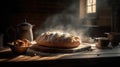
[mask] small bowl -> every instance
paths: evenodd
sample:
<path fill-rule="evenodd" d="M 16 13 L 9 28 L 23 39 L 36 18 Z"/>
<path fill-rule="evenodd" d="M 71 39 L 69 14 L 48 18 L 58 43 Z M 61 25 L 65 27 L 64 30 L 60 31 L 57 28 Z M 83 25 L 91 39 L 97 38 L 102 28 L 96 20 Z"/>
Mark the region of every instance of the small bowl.
<path fill-rule="evenodd" d="M 10 48 L 13 54 L 18 54 L 16 55 L 25 54 L 27 51 L 28 47 L 22 47 L 10 46 Z"/>

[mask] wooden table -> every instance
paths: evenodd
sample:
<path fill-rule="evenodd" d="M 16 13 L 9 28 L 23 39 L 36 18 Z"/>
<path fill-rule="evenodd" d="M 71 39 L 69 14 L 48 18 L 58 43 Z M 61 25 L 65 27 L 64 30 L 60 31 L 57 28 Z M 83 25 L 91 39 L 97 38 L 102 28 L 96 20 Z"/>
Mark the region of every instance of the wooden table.
<path fill-rule="evenodd" d="M 90 65 L 93 64 L 97 64 L 99 63 L 100 65 L 102 61 L 103 63 L 101 64 L 107 63 L 107 64 L 111 64 L 112 62 L 116 62 L 118 64 L 119 62 L 117 61 L 120 61 L 119 56 L 120 58 L 120 48 L 119 46 L 111 49 L 96 49 L 96 48 L 91 50 L 87 50 L 78 52 L 68 53 L 50 53 L 40 52 L 29 49 L 28 49 L 26 54 L 22 55 L 15 55 L 11 52 L 10 48 L 5 48 L 0 50 L 0 63 L 15 63 L 15 62 L 17 63 L 24 62 L 25 64 L 29 62 L 31 62 L 33 63 L 32 64 L 37 62 L 38 65 L 38 63 L 41 64 L 45 64 L 46 66 L 46 62 L 49 66 L 49 64 L 54 66 L 59 63 L 61 67 L 61 64 L 64 64 L 69 66 L 70 65 L 74 63 L 74 65 L 78 65 L 80 64 L 84 65 L 86 64 Z M 51 61 L 49 62 L 54 61 L 52 64 L 48 62 L 45 61 Z M 32 63 L 30 63 L 28 63 L 30 64 Z M 40 63 L 41 62 L 43 63 Z"/>

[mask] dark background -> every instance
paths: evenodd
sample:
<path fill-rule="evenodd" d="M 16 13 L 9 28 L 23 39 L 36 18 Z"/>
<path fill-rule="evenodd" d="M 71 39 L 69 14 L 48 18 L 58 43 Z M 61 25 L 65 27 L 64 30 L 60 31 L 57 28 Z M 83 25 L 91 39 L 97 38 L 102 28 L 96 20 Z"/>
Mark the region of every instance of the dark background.
<path fill-rule="evenodd" d="M 9 0 L 4 0 L 0 2 L 1 5 L 0 6 L 1 10 L 0 15 L 1 13 L 1 17 L 0 28 L 1 32 L 5 32 L 5 28 L 6 30 L 9 26 L 13 26 L 18 24 L 22 22 L 24 22 L 25 17 L 29 23 L 34 24 L 37 26 L 38 26 L 49 16 L 54 14 L 59 13 L 64 9 L 69 6 L 72 2 L 72 0 L 67 1 L 61 0 L 15 0 L 17 1 Z"/>
<path fill-rule="evenodd" d="M 6 30 L 9 26 L 13 26 L 22 22 L 24 22 L 25 17 L 29 23 L 34 24 L 36 25 L 36 27 L 40 27 L 40 26 L 46 20 L 46 18 L 50 16 L 58 13 L 61 13 L 63 10 L 67 9 L 71 4 L 75 2 L 79 2 L 79 0 L 66 0 L 65 2 L 64 0 L 17 0 L 17 1 L 13 1 L 13 0 L 4 0 L 0 2 L 1 5 L 0 6 L 1 11 L 0 11 L 1 17 L 0 18 L 1 18 L 1 22 L 0 22 L 0 31 L 1 33 L 5 32 Z M 120 12 L 119 12 L 120 11 L 120 7 L 119 5 L 120 3 L 119 0 L 111 0 L 110 2 L 109 0 L 103 0 L 101 1 L 102 2 L 102 1 L 106 1 L 106 4 L 108 4 L 108 6 L 107 7 L 104 7 L 104 10 L 103 7 L 99 7 L 99 9 L 97 8 L 98 10 L 97 11 L 98 11 L 98 13 L 97 16 L 98 18 L 96 19 L 97 20 L 97 23 L 96 23 L 97 25 L 103 25 L 104 26 L 104 24 L 101 23 L 104 22 L 106 20 L 106 23 L 111 24 L 111 22 L 107 21 L 109 20 L 112 21 L 112 24 L 116 27 L 119 27 L 119 24 L 116 25 L 113 24 L 119 22 L 119 15 L 120 15 Z M 113 17 L 112 20 L 111 20 L 111 18 L 110 19 L 107 19 L 107 20 L 106 19 L 101 19 L 99 17 L 101 17 L 102 15 L 105 15 L 108 12 L 108 13 L 112 11 L 111 15 L 112 14 L 112 17 Z M 109 10 L 108 8 L 110 8 Z M 97 24 L 98 22 L 99 24 Z M 119 30 L 117 30 L 119 32 Z M 102 11 L 104 11 L 102 12 Z M 104 5 L 104 4 L 103 5 Z M 109 25 L 108 25 L 109 26 Z"/>
<path fill-rule="evenodd" d="M 20 23 L 24 22 L 25 19 L 27 19 L 27 23 L 28 22 L 32 24 L 36 26 L 33 29 L 33 31 L 35 31 L 39 28 L 44 28 L 41 25 L 44 23 L 47 18 L 55 14 L 58 14 L 62 12 L 67 9 L 68 9 L 69 6 L 74 3 L 79 6 L 75 8 L 81 8 L 78 3 L 81 1 L 77 0 L 15 0 L 17 1 L 9 0 L 4 0 L 0 2 L 0 19 L 1 17 L 0 22 L 1 20 L 0 25 L 0 33 L 3 33 L 5 36 L 4 35 L 5 42 L 10 40 L 7 36 L 9 34 L 12 34 L 13 36 L 13 33 L 9 33 L 8 32 L 8 29 L 13 28 L 11 29 L 16 29 L 16 27 L 15 26 Z M 96 18 L 94 19 L 93 19 L 95 23 L 95 25 L 99 26 L 99 28 L 94 28 L 95 29 L 93 32 L 92 30 L 92 35 L 96 35 L 94 34 L 93 33 L 97 33 L 98 37 L 100 34 L 100 36 L 105 32 L 120 32 L 119 25 L 120 27 L 120 1 L 118 0 L 100 0 L 102 1 L 98 1 Z M 79 11 L 84 12 L 86 11 L 84 11 L 85 7 L 84 9 L 78 11 L 77 15 L 79 15 Z M 86 22 L 86 17 L 85 19 L 81 19 L 85 22 Z M 72 11 L 69 13 L 73 14 Z M 12 30 L 9 30 L 10 31 L 12 32 Z M 93 27 L 92 29 L 93 30 Z"/>

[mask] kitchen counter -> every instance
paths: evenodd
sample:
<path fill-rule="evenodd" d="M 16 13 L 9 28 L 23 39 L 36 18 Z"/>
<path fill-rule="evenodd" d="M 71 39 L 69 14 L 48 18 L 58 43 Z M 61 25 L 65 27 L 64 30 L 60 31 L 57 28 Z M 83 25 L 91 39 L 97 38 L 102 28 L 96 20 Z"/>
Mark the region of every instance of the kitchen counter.
<path fill-rule="evenodd" d="M 20 63 L 25 64 L 40 64 L 44 65 L 42 64 L 47 65 L 45 64 L 55 66 L 59 64 L 59 66 L 66 65 L 64 66 L 69 65 L 67 66 L 76 65 L 74 66 L 78 65 L 77 66 L 81 65 L 79 66 L 84 65 L 92 65 L 101 64 L 99 65 L 104 64 L 113 64 L 113 62 L 117 64 L 119 64 L 120 63 L 119 60 L 120 62 L 119 56 L 120 58 L 120 48 L 118 45 L 118 47 L 103 49 L 98 49 L 94 48 L 89 50 L 85 50 L 76 52 L 68 53 L 48 53 L 37 51 L 30 49 L 28 49 L 26 54 L 22 55 L 15 55 L 12 53 L 10 48 L 4 48 L 0 50 L 0 64 L 1 62 L 4 66 L 7 62 L 7 64 L 11 63 L 9 64 L 16 64 L 14 63 L 20 64 L 18 63 L 22 64 Z"/>

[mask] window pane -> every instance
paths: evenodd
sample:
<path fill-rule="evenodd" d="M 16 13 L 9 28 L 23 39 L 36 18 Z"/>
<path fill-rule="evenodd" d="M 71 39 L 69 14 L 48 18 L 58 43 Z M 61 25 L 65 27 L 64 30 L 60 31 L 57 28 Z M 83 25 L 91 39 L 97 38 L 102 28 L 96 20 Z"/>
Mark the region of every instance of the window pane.
<path fill-rule="evenodd" d="M 96 0 L 93 0 L 93 4 L 96 4 Z"/>
<path fill-rule="evenodd" d="M 91 6 L 87 7 L 87 13 L 91 13 L 92 11 Z"/>
<path fill-rule="evenodd" d="M 96 7 L 97 6 L 93 5 L 93 11 L 91 12 L 95 13 L 96 11 Z"/>
<path fill-rule="evenodd" d="M 92 5 L 92 0 L 87 0 L 87 5 Z"/>
<path fill-rule="evenodd" d="M 87 0 L 87 5 L 91 5 L 96 4 L 96 0 Z"/>

